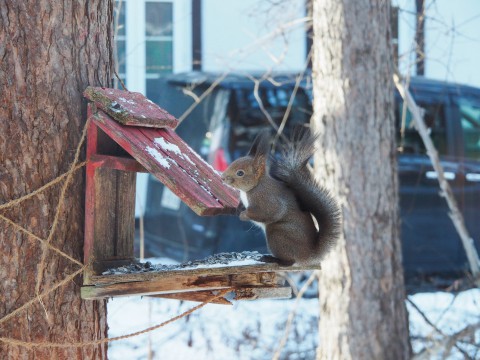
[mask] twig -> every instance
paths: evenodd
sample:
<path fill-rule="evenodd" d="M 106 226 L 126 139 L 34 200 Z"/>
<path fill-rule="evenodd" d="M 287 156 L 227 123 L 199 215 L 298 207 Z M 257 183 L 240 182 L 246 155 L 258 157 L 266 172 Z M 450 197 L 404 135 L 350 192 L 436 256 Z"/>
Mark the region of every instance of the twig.
<path fill-rule="evenodd" d="M 466 351 L 458 347 L 456 343 L 466 336 L 473 334 L 480 329 L 480 322 L 475 323 L 467 326 L 461 330 L 455 333 L 450 335 L 446 335 L 441 339 L 435 342 L 435 346 L 423 349 L 420 353 L 417 354 L 411 359 L 416 360 L 424 360 L 432 359 L 433 355 L 438 353 L 444 349 L 448 351 L 449 347 L 455 346 L 464 356 L 465 359 L 474 359 Z M 443 359 L 448 354 L 444 353 Z M 477 345 L 471 344 L 475 347 Z"/>
<path fill-rule="evenodd" d="M 297 76 L 296 81 L 285 112 L 276 135 L 274 139 L 274 145 L 278 140 L 279 136 L 282 134 L 293 105 L 294 100 L 301 82 L 308 67 L 308 65 L 312 57 L 313 47 L 309 52 L 303 68 L 301 73 Z"/>
<path fill-rule="evenodd" d="M 426 315 L 411 299 L 407 297 L 407 299 L 406 299 L 411 305 L 417 311 L 427 324 L 431 326 L 435 331 L 444 337 L 449 337 L 432 322 L 430 320 Z M 463 349 L 461 349 L 456 343 L 452 345 L 466 356 L 468 356 L 469 355 L 465 353 Z"/>
<path fill-rule="evenodd" d="M 480 274 L 480 259 L 476 250 L 473 240 L 469 234 L 464 222 L 463 217 L 459 209 L 450 186 L 445 178 L 443 169 L 440 163 L 439 157 L 422 117 L 420 108 L 418 107 L 410 93 L 402 84 L 398 75 L 394 73 L 394 82 L 400 94 L 406 103 L 412 115 L 417 130 L 422 139 L 434 169 L 436 171 L 439 184 L 442 191 L 441 195 L 445 197 L 450 210 L 449 215 L 460 237 L 467 256 L 472 274 L 476 279 L 476 284 L 480 285 L 478 278 Z"/>
<path fill-rule="evenodd" d="M 113 69 L 113 70 L 117 80 L 118 80 L 123 89 L 123 90 L 128 91 L 128 90 L 125 85 L 124 83 L 118 74 L 116 68 Z"/>
<path fill-rule="evenodd" d="M 273 355 L 272 360 L 278 360 L 280 356 L 281 352 L 285 345 L 289 335 L 291 328 L 299 303 L 303 296 L 306 291 L 313 282 L 317 276 L 317 272 L 314 270 L 308 279 L 297 294 L 295 302 L 293 308 L 288 317 L 288 319 L 285 327 L 285 331 L 277 349 Z"/>
<path fill-rule="evenodd" d="M 182 123 L 189 114 L 202 102 L 204 98 L 208 96 L 228 75 L 230 71 L 226 71 L 211 84 L 208 89 L 204 91 L 186 111 L 178 118 L 180 124 L 181 123 Z"/>
<path fill-rule="evenodd" d="M 277 132 L 279 131 L 279 127 L 278 127 L 268 111 L 265 108 L 262 100 L 259 94 L 259 88 L 261 81 L 265 80 L 269 75 L 266 72 L 260 79 L 256 79 L 250 75 L 246 75 L 254 82 L 254 89 L 253 93 L 256 100 L 258 104 L 260 109 L 267 119 L 267 120 L 270 124 Z"/>
<path fill-rule="evenodd" d="M 430 320 L 420 308 L 408 297 L 406 299 L 411 305 L 420 315 L 428 325 L 429 325 L 437 332 L 443 336 L 446 336 L 445 333 L 444 333 L 432 322 Z"/>

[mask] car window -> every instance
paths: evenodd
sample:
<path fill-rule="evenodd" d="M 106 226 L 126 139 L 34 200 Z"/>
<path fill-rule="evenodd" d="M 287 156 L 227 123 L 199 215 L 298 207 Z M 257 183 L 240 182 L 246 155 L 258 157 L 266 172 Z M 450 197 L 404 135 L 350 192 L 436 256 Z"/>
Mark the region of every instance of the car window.
<path fill-rule="evenodd" d="M 478 160 L 480 160 L 480 100 L 472 97 L 465 97 L 467 96 L 457 98 L 457 104 L 459 109 L 464 142 L 464 153 L 466 157 Z"/>
<path fill-rule="evenodd" d="M 400 153 L 417 154 L 426 154 L 426 149 L 420 136 L 414 127 L 414 123 L 411 112 L 407 110 L 404 101 L 396 102 L 395 111 L 396 132 L 397 142 L 397 148 Z M 445 115 L 445 106 L 441 103 L 432 103 L 430 104 L 418 102 L 418 106 L 425 110 L 424 120 L 427 127 L 430 131 L 430 135 L 435 146 L 440 155 L 447 155 L 447 137 Z"/>
<path fill-rule="evenodd" d="M 256 135 L 264 128 L 271 127 L 265 112 L 269 115 L 274 122 L 279 126 L 289 106 L 289 102 L 294 88 L 288 88 L 260 87 L 257 94 L 251 89 L 236 89 L 231 101 L 229 111 L 229 116 L 232 125 L 230 136 L 230 151 L 234 159 L 243 154 L 248 150 Z M 298 125 L 308 124 L 312 115 L 312 110 L 311 103 L 308 96 L 302 88 L 299 88 L 292 102 L 290 110 L 283 133 L 289 138 L 292 129 Z"/>

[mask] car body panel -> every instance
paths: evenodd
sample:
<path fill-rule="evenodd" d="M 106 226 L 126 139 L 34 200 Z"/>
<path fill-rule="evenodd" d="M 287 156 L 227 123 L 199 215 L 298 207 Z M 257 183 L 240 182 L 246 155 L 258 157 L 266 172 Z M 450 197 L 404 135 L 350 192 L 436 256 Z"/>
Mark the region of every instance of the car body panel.
<path fill-rule="evenodd" d="M 297 78 L 295 74 L 279 74 L 273 78 L 261 81 L 258 86 L 259 92 L 254 96 L 255 84 L 251 78 L 261 78 L 260 74 L 231 75 L 218 82 L 220 74 L 194 73 L 167 76 L 164 83 L 161 105 L 175 116 L 182 119 L 185 111 L 195 103 L 195 97 L 202 97 L 205 91 L 210 92 L 191 112 L 177 130 L 180 136 L 211 163 L 215 163 L 218 150 L 223 150 L 222 159 L 228 163 L 246 153 L 252 138 L 262 126 L 270 126 L 258 105 L 258 98 L 274 113 L 285 109 L 279 100 L 278 85 L 289 94 L 294 90 Z M 420 138 L 412 126 L 407 112 L 403 115 L 404 108 L 400 96 L 395 92 L 395 106 L 397 130 L 403 125 L 404 132 L 397 131 L 400 209 L 404 268 L 407 278 L 419 275 L 424 276 L 435 274 L 446 275 L 462 273 L 468 266 L 464 250 L 450 218 L 445 198 L 441 197 L 435 173 Z M 151 244 L 146 246 L 156 255 L 166 255 L 181 260 L 197 258 L 221 251 L 256 250 L 266 252 L 264 234 L 252 224 L 240 221 L 237 217 L 220 216 L 212 218 L 202 218 L 195 216 L 181 203 L 177 209 L 165 207 L 166 200 L 162 198 L 163 186 L 150 178 L 145 223 L 146 236 Z M 426 109 L 425 121 L 431 129 L 431 136 L 438 149 L 441 162 L 458 203 L 465 216 L 466 225 L 475 241 L 476 248 L 480 249 L 480 222 L 478 216 L 480 208 L 480 158 L 470 159 L 465 157 L 464 132 L 460 127 L 458 97 L 467 94 L 467 98 L 480 103 L 480 89 L 419 78 L 412 78 L 410 88 L 413 96 L 420 106 Z M 294 114 L 288 121 L 299 123 L 310 117 L 312 96 L 311 81 L 308 75 L 300 84 L 297 106 Z M 476 132 L 466 132 L 472 138 L 474 147 Z M 256 119 L 247 124 L 248 119 Z"/>

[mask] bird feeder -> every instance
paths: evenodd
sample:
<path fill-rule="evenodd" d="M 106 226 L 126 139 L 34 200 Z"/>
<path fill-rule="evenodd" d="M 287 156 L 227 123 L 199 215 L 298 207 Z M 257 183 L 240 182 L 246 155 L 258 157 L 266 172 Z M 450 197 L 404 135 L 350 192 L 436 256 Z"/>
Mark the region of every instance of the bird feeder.
<path fill-rule="evenodd" d="M 173 269 L 152 270 L 134 258 L 135 206 L 135 190 L 136 172 L 148 172 L 157 178 L 197 214 L 202 216 L 234 213 L 239 204 L 238 192 L 224 184 L 218 173 L 181 139 L 174 131 L 179 122 L 173 116 L 140 94 L 116 89 L 88 87 L 83 95 L 89 100 L 87 117 L 89 121 L 87 143 L 84 262 L 89 265 L 85 271 L 81 295 L 85 299 L 98 299 L 130 295 L 145 295 L 199 301 L 204 301 L 219 290 L 233 288 L 233 299 L 279 298 L 291 296 L 291 288 L 284 285 L 284 280 L 277 272 L 292 269 L 283 267 L 277 264 L 258 261 L 246 262 L 235 262 L 220 266 L 196 266 Z M 122 266 L 129 266 L 140 270 L 127 273 L 119 273 L 111 270 Z M 221 298 L 216 302 L 227 303 L 227 299 Z"/>

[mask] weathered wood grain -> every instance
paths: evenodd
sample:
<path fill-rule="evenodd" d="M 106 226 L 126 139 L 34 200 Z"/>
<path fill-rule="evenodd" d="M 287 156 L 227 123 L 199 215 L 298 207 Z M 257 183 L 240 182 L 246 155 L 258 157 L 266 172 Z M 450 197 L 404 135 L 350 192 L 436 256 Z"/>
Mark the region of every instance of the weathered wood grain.
<path fill-rule="evenodd" d="M 126 282 L 106 284 L 99 286 L 83 286 L 81 290 L 83 299 L 94 299 L 132 295 L 165 294 L 198 291 L 226 289 L 230 287 L 234 288 L 247 287 L 273 287 L 283 285 L 284 279 L 280 278 L 277 273 L 262 273 L 264 274 L 253 273 L 214 275 L 169 274 L 169 276 L 159 277 L 150 280 Z"/>
<path fill-rule="evenodd" d="M 88 87 L 84 92 L 84 96 L 95 104 L 117 121 L 124 125 L 131 126 L 137 126 L 161 128 L 170 128 L 174 129 L 180 122 L 165 110 L 152 102 L 140 93 L 110 88 L 92 87 Z"/>
<path fill-rule="evenodd" d="M 292 288 L 288 286 L 279 286 L 277 287 L 246 287 L 235 289 L 235 293 L 234 300 L 246 300 L 269 299 L 286 299 L 292 297 Z"/>
<path fill-rule="evenodd" d="M 252 300 L 268 298 L 269 299 L 280 299 L 291 298 L 292 294 L 292 290 L 290 287 L 282 286 L 275 287 L 246 287 L 238 288 L 233 290 L 233 300 Z M 217 294 L 217 291 L 213 290 L 204 291 L 186 292 L 170 294 L 165 294 L 149 295 L 152 297 L 174 299 L 187 301 L 206 302 Z M 210 302 L 214 304 L 231 305 L 233 303 L 226 298 L 222 297 Z"/>
<path fill-rule="evenodd" d="M 263 277 L 263 283 L 267 283 L 272 274 L 279 272 L 286 272 L 312 270 L 318 270 L 320 266 L 313 266 L 309 267 L 303 266 L 281 266 L 275 263 L 260 263 L 250 265 L 230 266 L 226 265 L 222 267 L 201 267 L 189 268 L 181 270 L 172 270 L 154 271 L 133 273 L 105 275 L 91 275 L 91 284 L 98 285 L 129 282 L 152 281 L 173 278 L 208 276 L 214 277 L 217 276 L 240 274 L 254 274 Z"/>
<path fill-rule="evenodd" d="M 200 215 L 212 215 L 230 213 L 234 213 L 239 204 L 238 193 L 223 183 L 219 175 L 191 149 L 171 129 L 144 129 L 133 127 L 124 127 L 111 119 L 100 110 L 90 118 L 98 126 L 140 163 L 147 170 L 161 181 L 194 211 Z M 167 146 L 158 145 L 167 142 Z"/>
<path fill-rule="evenodd" d="M 142 165 L 135 160 L 130 158 L 125 158 L 107 155 L 102 155 L 96 154 L 89 157 L 89 162 L 96 167 L 103 167 L 112 169 L 119 170 L 144 173 L 148 172 Z"/>
<path fill-rule="evenodd" d="M 159 298 L 172 299 L 186 301 L 204 302 L 207 301 L 219 293 L 215 290 L 205 290 L 207 291 L 184 292 L 180 293 L 166 294 L 157 294 L 147 295 L 150 297 Z M 209 302 L 213 304 L 228 305 L 234 305 L 230 301 L 223 297 L 221 297 Z"/>
<path fill-rule="evenodd" d="M 132 171 L 124 171 L 115 169 L 133 170 L 139 167 L 137 161 L 113 156 L 97 155 L 99 144 L 99 129 L 95 124 L 91 123 L 88 130 L 87 141 L 87 156 L 88 160 L 86 173 L 85 208 L 85 228 L 84 261 L 91 264 L 84 274 L 84 284 L 89 284 L 90 276 L 100 270 L 103 263 L 113 260 L 128 263 L 134 261 L 133 246 L 135 226 L 135 193 L 136 173 Z M 110 145 L 103 142 L 102 146 L 117 147 L 113 140 Z M 88 111 L 91 115 L 92 108 L 90 105 Z"/>

